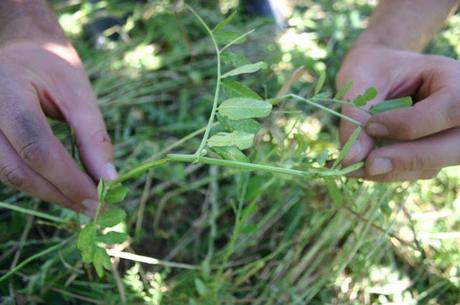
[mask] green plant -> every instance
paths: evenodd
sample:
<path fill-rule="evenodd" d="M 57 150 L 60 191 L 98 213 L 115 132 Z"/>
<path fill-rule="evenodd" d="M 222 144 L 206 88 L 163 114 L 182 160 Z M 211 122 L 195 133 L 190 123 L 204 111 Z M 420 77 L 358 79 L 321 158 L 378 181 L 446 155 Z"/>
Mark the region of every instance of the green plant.
<path fill-rule="evenodd" d="M 79 235 L 78 247 L 82 252 L 83 261 L 94 264 L 99 276 L 103 276 L 103 268 L 110 269 L 109 257 L 99 243 L 114 244 L 122 242 L 128 238 L 127 234 L 116 232 L 109 232 L 102 236 L 99 232 L 104 229 L 114 226 L 123 221 L 126 215 L 124 211 L 118 208 L 109 208 L 105 214 L 99 215 L 102 203 L 112 204 L 123 200 L 129 190 L 120 184 L 131 178 L 136 177 L 154 168 L 173 162 L 183 162 L 222 166 L 233 168 L 238 171 L 263 171 L 274 174 L 282 174 L 304 178 L 312 177 L 317 178 L 326 178 L 331 191 L 335 182 L 329 178 L 342 176 L 357 170 L 363 166 L 362 162 L 341 168 L 340 164 L 362 131 L 363 125 L 354 119 L 329 108 L 320 102 L 326 102 L 355 107 L 362 107 L 377 96 L 376 88 L 371 88 L 351 102 L 341 99 L 352 86 L 351 82 L 345 85 L 334 98 L 321 93 L 325 80 L 325 74 L 321 74 L 314 91 L 314 96 L 310 98 L 305 98 L 295 94 L 289 94 L 270 99 L 263 100 L 253 91 L 241 83 L 232 80 L 225 83 L 226 88 L 232 90 L 228 98 L 220 103 L 222 80 L 245 74 L 256 73 L 267 65 L 262 62 L 241 65 L 226 73 L 222 73 L 221 62 L 221 55 L 226 53 L 230 58 L 238 58 L 243 62 L 250 61 L 239 54 L 231 53 L 226 49 L 242 41 L 250 32 L 244 34 L 240 36 L 228 38 L 224 28 L 233 18 L 236 14 L 231 14 L 228 18 L 217 25 L 212 30 L 192 7 L 186 4 L 186 8 L 193 14 L 207 32 L 215 48 L 217 63 L 217 76 L 216 87 L 210 116 L 200 145 L 194 154 L 168 154 L 163 158 L 147 162 L 123 173 L 115 180 L 108 183 L 100 182 L 99 187 L 99 207 L 95 218 L 91 223 L 86 225 Z M 260 123 L 254 119 L 267 118 L 272 112 L 273 107 L 289 100 L 308 104 L 352 123 L 358 127 L 344 146 L 332 168 L 310 166 L 306 169 L 287 168 L 264 164 L 252 163 L 242 151 L 251 148 L 256 134 L 260 128 Z M 370 108 L 367 113 L 374 114 L 398 108 L 412 106 L 412 99 L 408 97 L 387 102 Z M 225 130 L 211 135 L 216 116 L 220 126 Z M 206 157 L 208 153 L 207 147 L 222 158 Z M 220 47 L 218 42 L 224 42 L 224 46 Z"/>
<path fill-rule="evenodd" d="M 128 216 L 120 225 L 96 231 L 99 236 L 112 231 L 130 233 L 130 240 L 107 248 L 113 264 L 101 279 L 89 264 L 83 263 L 76 235 L 89 220 L 83 216 L 0 187 L 0 278 L 0 304 L 10 304 L 23 296 L 28 304 L 40 300 L 48 304 L 102 303 L 107 304 L 249 304 L 253 305 L 302 304 L 353 304 L 394 302 L 452 304 L 458 300 L 458 254 L 454 238 L 458 229 L 458 169 L 444 170 L 436 180 L 412 183 L 376 184 L 343 177 L 296 176 L 238 169 L 201 163 L 169 161 L 166 165 L 140 173 L 122 183 L 130 192 L 120 205 Z M 187 11 L 174 11 L 164 4 L 174 1 L 123 2 L 124 10 L 117 12 L 119 1 L 100 1 L 119 16 L 129 16 L 125 26 L 129 40 L 108 43 L 107 49 L 94 49 L 76 29 L 99 17 L 100 7 L 81 1 L 59 1 L 61 17 L 72 19 L 67 31 L 83 58 L 115 146 L 117 168 L 129 170 L 152 160 L 160 160 L 172 152 L 194 155 L 205 129 L 214 95 L 216 76 L 215 50 L 196 18 Z M 222 29 L 228 42 L 253 28 L 258 32 L 245 38 L 246 42 L 227 49 L 221 56 L 223 73 L 262 59 L 269 64 L 254 77 L 250 74 L 222 79 L 220 104 L 233 96 L 267 100 L 293 92 L 302 97 L 317 96 L 316 103 L 337 111 L 342 104 L 319 99 L 332 97 L 334 75 L 346 50 L 364 24 L 371 7 L 367 2 L 319 0 L 298 5 L 289 21 L 289 30 L 278 38 L 262 20 L 238 14 Z M 245 127 L 248 133 L 258 131 L 253 148 L 220 157 L 219 148 L 206 146 L 207 158 L 230 161 L 238 153 L 244 162 L 305 171 L 315 168 L 341 169 L 340 158 L 345 149 L 337 150 L 337 117 L 297 99 L 286 99 L 274 104 L 271 115 Z M 225 11 L 208 5 L 209 1 L 189 1 L 208 23 L 217 24 Z M 209 137 L 219 132 L 234 132 L 234 126 L 222 127 L 218 110 Z M 70 138 L 63 123 L 52 128 L 70 149 Z M 446 41 L 437 41 L 434 47 L 446 56 L 453 54 Z M 403 291 L 388 292 L 387 288 L 400 281 L 413 283 Z M 339 91 L 333 99 L 343 100 Z"/>

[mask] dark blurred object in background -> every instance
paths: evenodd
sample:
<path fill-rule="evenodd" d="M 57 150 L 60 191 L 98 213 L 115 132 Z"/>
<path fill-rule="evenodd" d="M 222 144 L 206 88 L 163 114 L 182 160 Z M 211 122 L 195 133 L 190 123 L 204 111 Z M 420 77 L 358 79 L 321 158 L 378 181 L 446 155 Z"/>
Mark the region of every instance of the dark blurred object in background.
<path fill-rule="evenodd" d="M 241 4 L 243 9 L 249 14 L 255 16 L 259 16 L 270 17 L 274 19 L 278 27 L 278 28 L 282 29 L 286 27 L 286 22 L 281 11 L 280 0 L 241 0 Z"/>

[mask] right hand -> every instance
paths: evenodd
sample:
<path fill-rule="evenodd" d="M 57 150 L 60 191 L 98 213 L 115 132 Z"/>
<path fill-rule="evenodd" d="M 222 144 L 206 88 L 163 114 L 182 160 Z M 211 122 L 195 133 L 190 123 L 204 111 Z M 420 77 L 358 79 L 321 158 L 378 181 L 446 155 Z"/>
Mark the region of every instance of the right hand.
<path fill-rule="evenodd" d="M 95 182 L 100 179 L 111 180 L 117 176 L 112 161 L 112 146 L 103 120 L 81 62 L 76 52 L 68 42 L 46 44 L 31 42 L 14 42 L 0 47 L 0 180 L 11 188 L 20 190 L 49 202 L 54 202 L 79 212 L 94 216 L 98 200 Z M 82 172 L 63 146 L 53 134 L 45 116 L 64 120 L 75 130 L 77 143 L 81 158 L 88 173 Z"/>

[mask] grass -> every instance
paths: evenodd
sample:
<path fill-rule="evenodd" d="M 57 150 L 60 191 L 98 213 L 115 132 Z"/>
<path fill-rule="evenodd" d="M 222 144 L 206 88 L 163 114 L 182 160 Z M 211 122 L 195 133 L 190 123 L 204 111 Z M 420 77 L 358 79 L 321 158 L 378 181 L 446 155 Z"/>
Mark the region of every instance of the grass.
<path fill-rule="evenodd" d="M 131 240 L 111 250 L 113 270 L 100 280 L 93 269 L 83 263 L 74 242 L 67 240 L 85 218 L 0 187 L 0 277 L 8 275 L 8 280 L 0 283 L 0 304 L 11 304 L 13 299 L 26 299 L 26 303 L 67 304 L 205 304 L 423 304 L 455 304 L 459 298 L 459 223 L 458 168 L 445 169 L 436 180 L 413 183 L 377 184 L 341 178 L 303 178 L 215 166 L 225 161 L 212 157 L 205 163 L 169 163 L 142 174 L 134 172 L 124 184 L 131 190 L 121 206 L 128 212 L 128 219 L 116 229 L 131 234 Z M 136 9 L 137 14 L 128 18 L 124 30 L 130 35 L 126 41 L 110 42 L 96 50 L 77 29 L 100 14 L 87 4 L 59 1 L 60 18 L 83 57 L 115 145 L 117 167 L 123 171 L 172 153 L 172 158 L 192 160 L 215 98 L 216 76 L 215 49 L 191 13 L 171 13 L 166 7 L 169 1 L 156 1 Z M 271 67 L 255 76 L 245 76 L 240 79 L 264 98 L 274 97 L 301 64 L 307 72 L 291 88 L 302 98 L 313 95 L 316 76 L 327 68 L 326 92 L 333 91 L 333 77 L 347 48 L 362 26 L 372 7 L 361 1 L 331 1 L 321 0 L 298 6 L 290 19 L 291 28 L 277 38 L 265 21 L 237 15 L 228 28 L 241 34 L 256 29 L 244 44 L 228 48 L 255 61 L 266 60 Z M 337 157 L 337 119 L 308 103 L 283 103 L 270 119 L 265 120 L 249 155 L 250 162 L 306 172 L 312 166 L 322 167 L 328 156 Z M 430 49 L 456 58 L 458 42 L 448 34 L 456 31 L 454 17 L 452 26 L 434 42 Z M 207 24 L 213 25 L 223 20 L 220 12 L 203 2 L 190 2 Z M 112 14 L 122 15 L 135 9 L 135 5 L 109 0 L 107 8 Z M 56 123 L 55 130 L 65 138 L 65 128 Z M 231 64 L 223 62 L 222 71 L 231 70 Z M 212 132 L 220 127 L 212 125 Z"/>

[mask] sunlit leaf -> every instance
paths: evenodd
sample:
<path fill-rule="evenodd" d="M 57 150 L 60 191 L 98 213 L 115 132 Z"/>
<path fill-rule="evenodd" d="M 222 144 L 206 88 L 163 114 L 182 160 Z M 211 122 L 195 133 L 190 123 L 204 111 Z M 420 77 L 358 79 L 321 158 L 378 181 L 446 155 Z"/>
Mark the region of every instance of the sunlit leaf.
<path fill-rule="evenodd" d="M 224 89 L 225 94 L 229 97 L 244 97 L 262 100 L 262 98 L 255 92 L 251 89 L 245 85 L 239 82 L 229 79 L 227 79 L 222 82 L 222 85 Z"/>
<path fill-rule="evenodd" d="M 211 137 L 208 141 L 208 145 L 211 147 L 216 147 L 235 146 L 242 150 L 250 148 L 253 144 L 254 138 L 254 134 L 252 134 L 240 131 L 235 131 L 231 133 L 222 132 L 218 133 Z"/>
<path fill-rule="evenodd" d="M 225 116 L 232 120 L 237 120 L 253 118 L 261 118 L 269 116 L 272 110 L 272 104 L 268 102 L 255 99 L 247 98 L 231 98 L 221 103 L 218 109 L 221 115 Z"/>
<path fill-rule="evenodd" d="M 126 216 L 126 212 L 123 210 L 119 208 L 112 208 L 108 210 L 97 219 L 97 224 L 102 228 L 112 227 L 118 224 L 124 220 Z"/>
<path fill-rule="evenodd" d="M 258 63 L 244 65 L 234 69 L 222 75 L 222 78 L 225 78 L 239 75 L 244 74 L 254 73 L 258 71 L 267 67 L 267 64 L 264 62 L 256 62 Z"/>
<path fill-rule="evenodd" d="M 401 108 L 409 107 L 413 105 L 413 101 L 411 97 L 409 96 L 407 97 L 406 97 L 390 100 L 383 101 L 383 102 L 371 107 L 369 110 L 370 113 L 374 115 L 376 114 L 385 112 Z"/>

